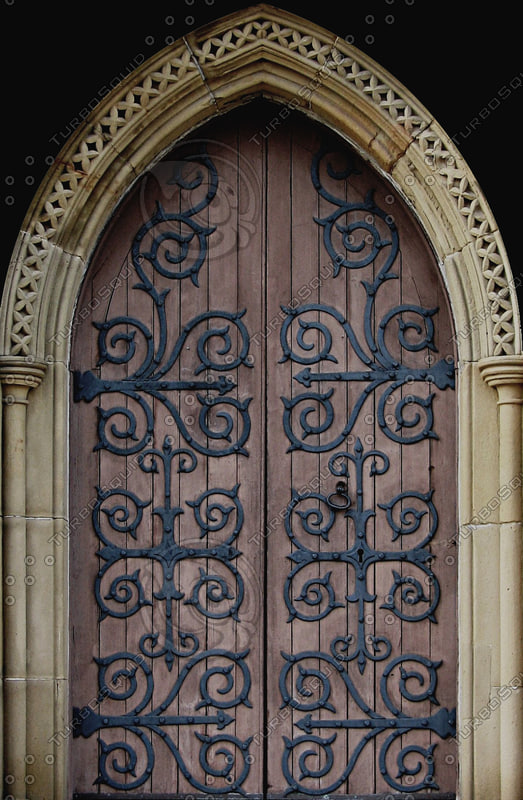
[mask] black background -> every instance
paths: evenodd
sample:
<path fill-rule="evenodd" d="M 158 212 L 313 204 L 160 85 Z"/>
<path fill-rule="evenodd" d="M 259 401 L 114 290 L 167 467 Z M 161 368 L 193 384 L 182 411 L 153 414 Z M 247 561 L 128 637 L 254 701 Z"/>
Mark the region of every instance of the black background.
<path fill-rule="evenodd" d="M 310 3 L 282 0 L 278 6 L 312 20 L 349 41 L 380 64 L 405 85 L 454 139 L 486 196 L 504 240 L 515 278 L 523 272 L 519 251 L 520 229 L 523 225 L 520 197 L 522 173 L 520 152 L 523 64 L 518 4 L 501 1 L 490 3 L 413 0 L 366 0 L 342 3 L 331 0 Z M 239 0 L 174 0 L 133 4 L 95 0 L 80 4 L 61 2 L 31 3 L 26 0 L 0 0 L 1 21 L 2 97 L 2 228 L 0 263 L 3 279 L 17 235 L 31 200 L 50 163 L 66 141 L 64 137 L 71 121 L 115 76 L 126 73 L 131 62 L 141 54 L 148 58 L 182 35 L 210 21 L 250 5 Z M 471 122 L 475 117 L 480 122 L 473 130 Z"/>

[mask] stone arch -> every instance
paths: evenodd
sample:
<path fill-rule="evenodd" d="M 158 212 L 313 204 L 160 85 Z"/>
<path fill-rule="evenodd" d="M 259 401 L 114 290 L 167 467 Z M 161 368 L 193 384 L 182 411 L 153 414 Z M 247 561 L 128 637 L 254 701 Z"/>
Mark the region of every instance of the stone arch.
<path fill-rule="evenodd" d="M 46 340 L 50 308 L 55 302 L 59 268 L 64 252 L 77 261 L 72 268 L 79 282 L 90 254 L 110 211 L 139 175 L 184 133 L 207 120 L 259 95 L 320 119 L 354 144 L 393 184 L 414 209 L 435 248 L 448 286 L 458 331 L 473 331 L 471 336 L 459 337 L 463 355 L 474 358 L 521 352 L 519 317 L 514 283 L 501 237 L 484 196 L 456 147 L 423 106 L 377 64 L 338 37 L 295 16 L 262 4 L 225 18 L 189 35 L 139 66 L 98 105 L 65 146 L 41 186 L 24 222 L 7 282 L 2 329 L 4 351 L 15 355 L 43 357 L 52 349 Z M 78 288 L 74 280 L 62 289 L 67 315 Z M 485 324 L 473 322 L 479 316 Z"/>
<path fill-rule="evenodd" d="M 506 686 L 523 668 L 519 633 L 521 629 L 521 479 L 517 488 L 503 491 L 521 472 L 521 389 L 523 382 L 520 323 L 515 283 L 495 220 L 469 168 L 450 139 L 416 98 L 375 62 L 332 33 L 287 12 L 261 4 L 220 19 L 178 41 L 139 66 L 92 111 L 64 147 L 40 187 L 26 217 L 16 245 L 2 301 L 0 375 L 4 391 L 4 569 L 16 578 L 5 611 L 5 709 L 30 720 L 25 731 L 6 744 L 6 771 L 25 787 L 27 744 L 32 741 L 39 760 L 38 794 L 65 798 L 66 748 L 50 742 L 42 731 L 67 732 L 67 539 L 71 526 L 67 511 L 67 425 L 69 340 L 75 304 L 91 256 L 107 221 L 136 180 L 185 134 L 214 117 L 260 96 L 280 105 L 270 125 L 278 125 L 282 114 L 300 111 L 332 128 L 352 144 L 401 194 L 424 229 L 436 255 L 452 306 L 460 364 L 460 564 L 460 720 L 475 719 L 497 687 Z M 460 742 L 462 798 L 499 796 L 514 800 L 522 778 L 523 723 L 518 705 L 521 690 L 515 687 L 499 709 L 501 734 L 492 732 L 487 723 Z M 473 590 L 475 570 L 480 570 L 484 559 L 494 560 L 498 582 L 507 579 L 511 602 L 495 599 L 489 604 Z M 27 542 L 41 553 L 35 592 L 27 586 Z M 488 680 L 478 682 L 479 668 L 487 651 L 491 660 Z M 500 503 L 484 517 L 480 516 L 497 490 Z M 43 602 L 52 608 L 40 632 Z M 500 736 L 500 757 L 492 746 L 492 735 Z"/>

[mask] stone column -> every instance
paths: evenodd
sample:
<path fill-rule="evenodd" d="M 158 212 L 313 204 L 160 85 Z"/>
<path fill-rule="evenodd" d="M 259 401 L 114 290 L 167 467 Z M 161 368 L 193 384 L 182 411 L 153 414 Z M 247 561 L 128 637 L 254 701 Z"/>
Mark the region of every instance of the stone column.
<path fill-rule="evenodd" d="M 523 356 L 504 356 L 485 359 L 479 362 L 480 371 L 487 384 L 497 389 L 499 413 L 499 448 L 500 604 L 500 740 L 501 800 L 521 800 L 523 787 L 523 667 L 523 548 L 522 525 L 522 415 L 523 393 Z"/>
<path fill-rule="evenodd" d="M 26 538 L 27 534 L 26 515 L 26 414 L 30 389 L 38 386 L 44 377 L 46 365 L 30 359 L 2 356 L 0 360 L 0 382 L 2 387 L 3 409 L 2 509 L 3 613 L 3 701 L 4 729 L 8 734 L 4 743 L 4 770 L 5 782 L 2 788 L 2 796 L 26 798 L 28 790 L 25 782 L 26 766 L 26 699 L 27 695 L 26 666 L 27 643 L 26 638 Z"/>

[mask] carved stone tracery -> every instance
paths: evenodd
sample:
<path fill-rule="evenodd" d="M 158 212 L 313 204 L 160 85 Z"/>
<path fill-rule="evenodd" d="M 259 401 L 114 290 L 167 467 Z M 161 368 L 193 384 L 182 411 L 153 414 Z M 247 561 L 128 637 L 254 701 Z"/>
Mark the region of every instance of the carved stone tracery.
<path fill-rule="evenodd" d="M 44 376 L 44 330 L 56 330 L 53 304 L 63 301 L 56 262 L 74 251 L 63 246 L 64 234 L 106 169 L 145 126 L 145 114 L 192 92 L 208 99 L 202 88 L 202 76 L 218 73 L 236 58 L 258 52 L 268 66 L 295 61 L 295 81 L 312 72 L 323 78 L 329 63 L 329 90 L 337 86 L 362 107 L 372 108 L 390 132 L 391 119 L 406 145 L 404 164 L 410 155 L 426 167 L 420 178 L 433 182 L 433 196 L 457 211 L 450 221 L 461 234 L 461 248 L 473 258 L 467 267 L 473 280 L 478 275 L 479 298 L 451 285 L 448 293 L 458 308 L 461 302 L 474 322 L 474 313 L 487 311 L 488 341 L 471 349 L 470 360 L 474 362 L 483 355 L 494 356 L 500 371 L 516 366 L 517 389 L 502 387 L 499 422 L 493 413 L 492 389 L 483 394 L 476 380 L 476 363 L 464 363 L 459 382 L 461 417 L 460 450 L 460 644 L 461 724 L 474 726 L 474 735 L 460 739 L 460 797 L 515 799 L 521 784 L 521 688 L 502 704 L 503 723 L 499 726 L 496 715 L 478 725 L 489 699 L 521 671 L 521 654 L 507 646 L 499 648 L 496 640 L 501 626 L 503 642 L 519 642 L 512 630 L 521 630 L 521 604 L 510 602 L 508 592 L 501 610 L 495 587 L 491 614 L 484 614 L 489 595 L 481 591 L 483 565 L 487 563 L 502 576 L 509 564 L 519 590 L 521 555 L 521 491 L 513 492 L 486 534 L 475 528 L 476 511 L 521 470 L 521 347 L 516 293 L 500 235 L 484 198 L 451 141 L 405 91 L 356 50 L 314 26 L 315 36 L 310 36 L 311 25 L 262 5 L 212 25 L 212 30 L 191 34 L 191 49 L 182 41 L 163 51 L 122 82 L 77 131 L 51 169 L 34 202 L 20 237 L 2 308 L 4 379 L 4 495 L 12 500 L 4 506 L 4 571 L 21 576 L 13 587 L 26 599 L 5 606 L 4 615 L 12 614 L 4 628 L 6 646 L 4 704 L 27 724 L 6 740 L 6 773 L 17 778 L 9 792 L 25 796 L 28 780 L 36 772 L 35 792 L 61 800 L 66 796 L 67 748 L 62 745 L 71 724 L 64 689 L 67 684 L 67 586 L 65 564 L 67 501 L 60 488 L 66 469 L 61 398 L 68 396 L 67 371 L 52 363 L 38 391 L 28 392 Z M 53 543 L 53 584 L 46 565 L 46 580 L 26 589 L 25 526 L 35 526 L 35 510 L 46 515 L 37 525 L 53 522 L 45 553 Z M 503 652 L 503 670 L 475 684 L 472 676 L 485 673 L 485 642 L 494 665 Z M 20 447 L 13 417 L 25 417 L 25 408 L 33 435 L 27 438 L 28 451 Z M 33 637 L 30 649 L 19 643 L 35 630 L 35 619 L 39 630 L 56 631 L 58 635 Z M 26 687 L 27 663 L 38 676 L 38 692 Z M 496 385 L 489 363 L 479 365 L 488 384 Z M 30 741 L 40 770 L 28 763 L 26 741 Z M 49 419 L 57 424 L 42 425 L 42 408 L 53 409 Z M 75 298 L 81 276 L 75 276 L 67 290 Z M 191 110 L 188 125 L 196 126 L 203 118 Z M 35 481 L 34 458 L 45 465 Z M 47 490 L 51 506 L 39 507 Z M 54 585 L 54 604 L 49 602 L 48 588 Z M 31 382 L 20 385 L 27 371 Z M 292 19 L 292 25 L 280 25 L 282 19 Z M 44 305 L 49 294 L 54 296 L 47 309 Z M 50 757 L 50 741 L 58 745 Z"/>
<path fill-rule="evenodd" d="M 66 145 L 59 163 L 63 165 L 59 173 L 53 168 L 53 185 L 44 188 L 39 211 L 34 213 L 19 255 L 16 296 L 8 332 L 10 353 L 26 356 L 34 351 L 34 319 L 52 241 L 60 231 L 65 217 L 109 149 L 117 145 L 124 131 L 128 132 L 146 112 L 168 94 L 188 85 L 195 78 L 200 81 L 207 67 L 216 68 L 252 49 L 270 48 L 316 68 L 329 67 L 329 81 L 338 81 L 374 105 L 412 140 L 408 151 L 418 151 L 463 218 L 482 270 L 485 294 L 493 329 L 494 356 L 519 352 L 519 332 L 514 290 L 499 235 L 486 203 L 474 186 L 466 165 L 457 163 L 457 152 L 450 141 L 436 131 L 426 111 L 401 95 L 399 86 L 391 87 L 386 75 L 380 74 L 375 65 L 343 41 L 316 27 L 313 35 L 299 27 L 300 19 L 292 18 L 293 24 L 282 24 L 277 11 L 264 5 L 222 21 L 220 34 L 206 35 L 205 29 L 193 35 L 191 46 L 184 40 L 166 49 L 134 74 L 136 83 L 132 82 L 133 75 L 111 94 L 109 102 L 93 113 L 91 124 L 82 129 L 82 134 Z"/>

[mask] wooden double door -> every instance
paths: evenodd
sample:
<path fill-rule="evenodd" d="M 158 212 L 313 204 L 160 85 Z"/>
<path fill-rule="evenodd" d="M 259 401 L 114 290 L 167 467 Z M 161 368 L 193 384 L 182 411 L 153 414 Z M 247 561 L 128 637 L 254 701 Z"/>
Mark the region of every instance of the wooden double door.
<path fill-rule="evenodd" d="M 432 252 L 414 218 L 397 194 L 344 142 L 298 113 L 259 103 L 230 114 L 184 140 L 144 175 L 114 214 L 87 272 L 73 327 L 70 450 L 71 656 L 70 795 L 79 797 L 284 796 L 454 797 L 456 777 L 455 728 L 456 676 L 456 461 L 453 335 L 447 301 Z"/>

